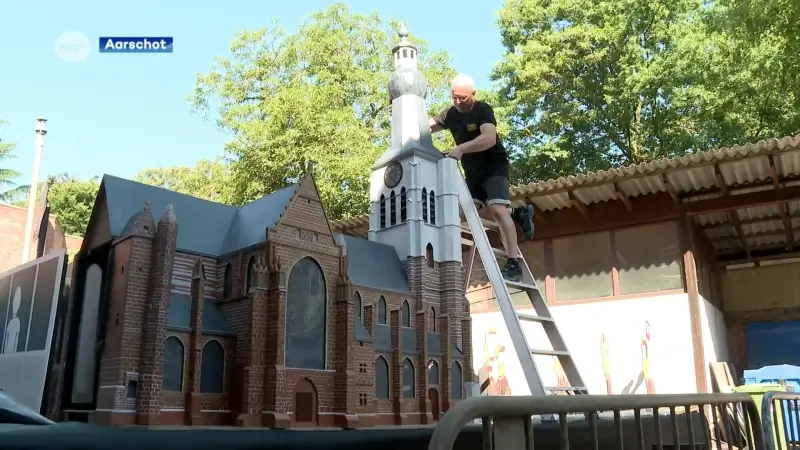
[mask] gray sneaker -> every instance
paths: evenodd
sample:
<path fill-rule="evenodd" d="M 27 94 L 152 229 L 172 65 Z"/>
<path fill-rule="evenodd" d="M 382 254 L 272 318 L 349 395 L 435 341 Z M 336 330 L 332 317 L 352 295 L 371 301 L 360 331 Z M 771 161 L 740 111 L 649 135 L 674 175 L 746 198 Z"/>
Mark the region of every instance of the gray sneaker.
<path fill-rule="evenodd" d="M 534 215 L 534 208 L 530 205 L 525 205 L 513 209 L 511 216 L 513 220 L 520 224 L 524 234 L 525 240 L 528 241 L 532 240 L 534 236 L 534 225 L 533 221 Z"/>
<path fill-rule="evenodd" d="M 517 259 L 508 259 L 506 263 L 501 272 L 504 279 L 508 281 L 519 282 L 522 276 L 521 267 Z"/>

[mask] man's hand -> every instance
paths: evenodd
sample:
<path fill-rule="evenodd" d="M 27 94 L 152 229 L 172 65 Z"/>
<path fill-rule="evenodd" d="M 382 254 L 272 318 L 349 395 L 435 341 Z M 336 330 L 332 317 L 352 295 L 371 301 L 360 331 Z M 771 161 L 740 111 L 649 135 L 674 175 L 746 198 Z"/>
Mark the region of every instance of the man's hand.
<path fill-rule="evenodd" d="M 463 155 L 463 150 L 459 147 L 461 146 L 458 146 L 454 148 L 445 152 L 444 152 L 446 156 L 459 160 L 461 159 Z"/>

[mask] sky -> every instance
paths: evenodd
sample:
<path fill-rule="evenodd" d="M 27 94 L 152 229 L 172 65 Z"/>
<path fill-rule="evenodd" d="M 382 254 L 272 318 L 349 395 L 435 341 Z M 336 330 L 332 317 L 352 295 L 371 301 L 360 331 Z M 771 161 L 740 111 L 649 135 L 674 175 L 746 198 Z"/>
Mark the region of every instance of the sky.
<path fill-rule="evenodd" d="M 237 0 L 190 2 L 167 2 L 151 0 L 124 2 L 77 0 L 58 2 L 50 0 L 33 9 L 22 1 L 4 2 L 0 43 L 0 119 L 10 123 L 0 129 L 0 139 L 18 144 L 15 160 L 3 162 L 4 167 L 22 172 L 18 184 L 29 185 L 32 174 L 37 116 L 48 119 L 40 181 L 53 174 L 66 173 L 82 178 L 107 174 L 130 178 L 142 169 L 160 166 L 193 165 L 197 160 L 221 155 L 227 136 L 216 127 L 213 115 L 207 119 L 192 113 L 186 97 L 194 87 L 196 73 L 208 71 L 215 56 L 228 56 L 230 42 L 237 31 L 264 27 L 276 17 L 290 31 L 311 13 L 327 7 L 331 1 L 307 0 L 292 2 Z M 451 55 L 455 69 L 473 76 L 479 89 L 491 87 L 488 77 L 494 65 L 504 54 L 495 22 L 503 1 L 451 0 L 435 2 L 420 0 L 391 1 L 381 0 L 352 0 L 346 2 L 353 11 L 363 13 L 380 12 L 383 18 L 395 17 L 407 23 L 410 33 L 427 41 L 432 50 L 445 50 Z M 173 36 L 174 54 L 98 54 L 97 47 L 100 36 Z M 85 62 L 67 62 L 56 57 L 55 41 L 66 32 L 81 32 L 89 38 L 92 50 Z"/>

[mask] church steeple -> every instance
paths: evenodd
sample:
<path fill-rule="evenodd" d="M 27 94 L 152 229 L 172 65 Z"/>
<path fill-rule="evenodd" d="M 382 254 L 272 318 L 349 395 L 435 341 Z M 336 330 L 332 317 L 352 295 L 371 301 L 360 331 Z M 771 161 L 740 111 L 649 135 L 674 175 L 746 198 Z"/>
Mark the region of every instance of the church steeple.
<path fill-rule="evenodd" d="M 391 73 L 388 86 L 389 95 L 392 107 L 392 132 L 390 146 L 376 162 L 373 169 L 385 166 L 396 160 L 414 154 L 435 161 L 440 160 L 444 156 L 434 147 L 429 127 L 426 101 L 428 86 L 426 78 L 417 68 L 417 60 L 418 50 L 408 38 L 409 34 L 405 25 L 401 25 L 398 33 L 400 40 L 392 50 L 394 61 L 395 70 Z"/>
<path fill-rule="evenodd" d="M 426 102 L 428 85 L 424 75 L 417 68 L 418 49 L 409 41 L 407 28 L 403 25 L 399 31 L 399 41 L 392 50 L 394 70 L 390 75 L 388 91 L 392 106 L 391 135 L 390 145 L 373 166 L 370 181 L 370 239 L 393 246 L 401 259 L 427 257 L 429 265 L 435 262 L 461 261 L 461 233 L 456 182 L 461 180 L 455 159 L 447 158 L 433 145 Z"/>
<path fill-rule="evenodd" d="M 395 68 L 403 67 L 417 69 L 417 48 L 412 44 L 408 38 L 408 31 L 405 24 L 401 24 L 398 34 L 400 38 L 400 40 L 396 46 L 392 49 L 395 63 Z"/>

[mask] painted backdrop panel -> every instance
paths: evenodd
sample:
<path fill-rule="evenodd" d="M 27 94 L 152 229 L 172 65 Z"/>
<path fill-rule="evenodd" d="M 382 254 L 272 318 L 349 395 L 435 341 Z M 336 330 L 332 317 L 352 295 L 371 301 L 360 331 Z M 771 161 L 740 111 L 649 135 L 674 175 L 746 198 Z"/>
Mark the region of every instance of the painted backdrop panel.
<path fill-rule="evenodd" d="M 591 394 L 674 393 L 692 393 L 696 390 L 687 294 L 678 294 L 629 300 L 613 301 L 550 307 L 552 312 Z M 509 339 L 506 327 L 499 312 L 472 314 L 474 366 L 484 390 L 483 395 L 530 395 L 518 359 Z M 563 373 L 555 357 L 537 356 L 537 364 L 546 386 L 565 385 Z M 552 349 L 539 325 L 526 323 L 522 326 L 527 330 L 529 342 L 533 348 Z"/>

